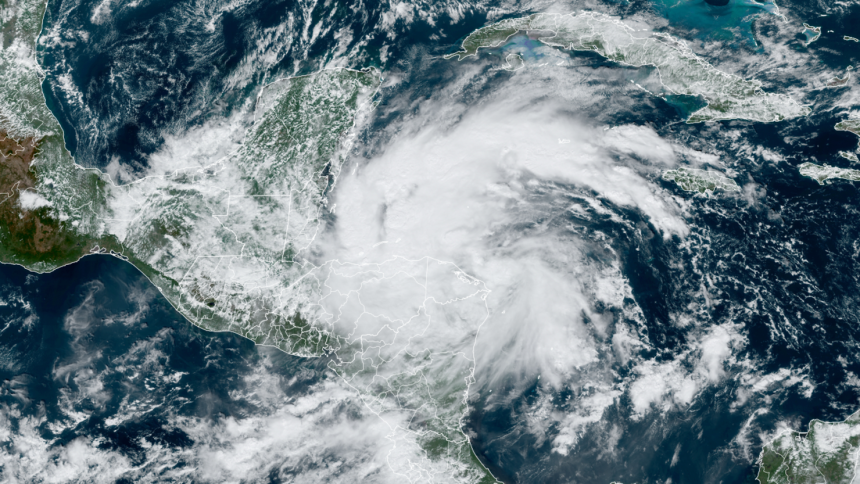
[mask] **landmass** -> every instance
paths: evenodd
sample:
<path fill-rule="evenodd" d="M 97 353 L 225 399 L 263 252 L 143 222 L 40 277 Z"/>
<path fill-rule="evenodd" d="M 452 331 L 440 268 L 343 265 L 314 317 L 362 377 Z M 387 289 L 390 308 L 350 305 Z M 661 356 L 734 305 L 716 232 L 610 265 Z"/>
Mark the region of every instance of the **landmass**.
<path fill-rule="evenodd" d="M 847 35 L 842 38 L 846 41 L 859 42 L 860 42 L 860 39 L 858 39 Z"/>
<path fill-rule="evenodd" d="M 111 238 L 99 236 L 97 226 L 102 222 L 92 217 L 93 212 L 106 212 L 106 180 L 95 171 L 76 166 L 64 146 L 61 127 L 46 106 L 41 88 L 42 72 L 35 59 L 35 46 L 45 8 L 40 2 L 32 1 L 6 2 L 0 9 L 2 41 L 0 52 L 0 146 L 2 150 L 0 172 L 0 255 L 1 261 L 20 264 L 39 272 L 53 269 L 74 261 L 89 252 L 118 247 Z"/>
<path fill-rule="evenodd" d="M 841 87 L 846 85 L 850 79 L 850 72 L 847 72 L 844 78 L 834 77 L 826 82 L 826 87 Z"/>
<path fill-rule="evenodd" d="M 828 165 L 819 165 L 812 163 L 803 163 L 799 168 L 801 175 L 815 179 L 818 183 L 824 185 L 826 180 L 839 178 L 853 181 L 860 181 L 860 170 L 856 170 L 836 167 Z"/>
<path fill-rule="evenodd" d="M 670 170 L 663 173 L 662 178 L 669 181 L 674 181 L 682 190 L 703 193 L 720 189 L 728 191 L 738 191 L 741 189 L 735 181 L 716 171 L 709 170 L 707 171 L 682 167 L 675 170 Z"/>
<path fill-rule="evenodd" d="M 852 133 L 860 137 L 860 119 L 851 118 L 840 122 L 835 125 L 835 129 L 839 131 L 847 131 Z"/>
<path fill-rule="evenodd" d="M 757 479 L 761 484 L 849 484 L 855 481 L 855 476 L 860 455 L 860 418 L 856 412 L 843 422 L 826 422 L 818 420 L 811 420 L 808 432 L 785 431 L 781 433 L 774 439 L 765 445 L 759 457 L 758 463 L 760 467 Z"/>
<path fill-rule="evenodd" d="M 856 153 L 844 151 L 839 151 L 838 154 L 839 156 L 847 159 L 851 161 L 856 163 L 860 162 Z"/>
<path fill-rule="evenodd" d="M 382 76 L 377 70 L 328 69 L 309 75 L 281 79 L 262 88 L 242 148 L 206 166 L 151 173 L 131 183 L 117 185 L 101 171 L 78 166 L 63 144 L 62 130 L 45 103 L 41 88 L 43 72 L 35 60 L 35 47 L 46 3 L 34 0 L 9 0 L 0 7 L 2 41 L 0 53 L 0 262 L 19 264 L 35 272 L 51 271 L 93 253 L 112 254 L 136 266 L 189 322 L 209 331 L 229 331 L 300 357 L 331 355 L 331 369 L 356 390 L 365 405 L 391 426 L 388 466 L 405 481 L 446 479 L 467 482 L 496 482 L 477 458 L 460 426 L 474 372 L 473 340 L 488 315 L 485 286 L 452 264 L 431 259 L 409 260 L 397 258 L 377 264 L 350 265 L 315 261 L 309 250 L 328 210 L 327 193 L 336 180 L 355 132 L 354 125 L 373 109 Z"/>
<path fill-rule="evenodd" d="M 809 114 L 810 109 L 785 95 L 763 92 L 760 82 L 722 72 L 694 54 L 685 43 L 666 34 L 658 33 L 642 36 L 617 18 L 593 12 L 585 12 L 580 14 L 535 14 L 531 16 L 504 20 L 476 30 L 463 41 L 461 50 L 444 58 L 461 60 L 477 54 L 480 48 L 499 47 L 518 32 L 525 31 L 546 45 L 562 49 L 594 52 L 612 61 L 636 67 L 648 65 L 656 67 L 666 90 L 676 95 L 701 96 L 708 104 L 690 115 L 688 123 L 734 119 L 767 122 L 779 121 Z"/>
<path fill-rule="evenodd" d="M 509 54 L 506 58 L 506 64 L 504 67 L 504 69 L 512 71 L 518 70 L 524 67 L 524 61 L 519 54 Z"/>
<path fill-rule="evenodd" d="M 822 32 L 821 27 L 817 27 L 811 26 L 806 23 L 803 23 L 803 28 L 802 33 L 806 39 L 802 44 L 806 47 L 820 38 Z"/>
<path fill-rule="evenodd" d="M 847 119 L 847 120 L 840 122 L 835 125 L 835 129 L 839 131 L 848 131 L 860 137 L 860 119 L 852 118 Z M 844 151 L 837 152 L 842 157 L 856 163 L 860 161 L 856 153 Z"/>

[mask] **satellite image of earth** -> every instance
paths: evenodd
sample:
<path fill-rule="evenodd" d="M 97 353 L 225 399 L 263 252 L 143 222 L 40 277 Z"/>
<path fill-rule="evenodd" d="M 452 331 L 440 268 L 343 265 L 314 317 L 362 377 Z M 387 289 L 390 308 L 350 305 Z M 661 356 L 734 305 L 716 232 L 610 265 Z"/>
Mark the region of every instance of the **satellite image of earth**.
<path fill-rule="evenodd" d="M 0 0 L 0 482 L 7 483 L 336 483 L 860 483 L 860 82 L 860 0 L 414 0 Z"/>

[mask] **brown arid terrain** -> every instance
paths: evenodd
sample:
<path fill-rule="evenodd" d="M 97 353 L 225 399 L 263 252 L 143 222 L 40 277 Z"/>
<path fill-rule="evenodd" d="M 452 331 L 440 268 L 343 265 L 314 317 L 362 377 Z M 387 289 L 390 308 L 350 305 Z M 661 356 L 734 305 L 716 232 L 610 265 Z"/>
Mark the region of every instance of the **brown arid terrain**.
<path fill-rule="evenodd" d="M 30 170 L 32 162 L 39 152 L 39 142 L 32 138 L 17 140 L 10 137 L 4 132 L 0 132 L 0 198 L 0 214 L 1 230 L 10 232 L 8 240 L 11 246 L 3 249 L 30 254 L 44 254 L 69 244 L 68 235 L 61 229 L 60 222 L 51 216 L 51 206 L 22 202 L 22 192 L 30 191 L 33 199 L 39 199 L 34 190 L 36 183 L 35 174 Z"/>
<path fill-rule="evenodd" d="M 19 141 L 11 138 L 4 132 L 0 131 L 0 193 L 11 198 L 5 198 L 4 202 L 13 199 L 17 202 L 18 191 L 35 187 L 35 179 L 30 170 L 30 165 L 37 151 L 37 144 L 33 138 L 29 138 Z"/>

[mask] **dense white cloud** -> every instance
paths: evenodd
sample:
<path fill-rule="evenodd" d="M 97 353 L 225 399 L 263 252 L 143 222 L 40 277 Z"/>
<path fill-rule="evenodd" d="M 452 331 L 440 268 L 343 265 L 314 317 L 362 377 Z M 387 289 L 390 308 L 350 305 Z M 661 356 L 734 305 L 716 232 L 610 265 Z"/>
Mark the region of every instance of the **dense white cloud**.
<path fill-rule="evenodd" d="M 332 198 L 336 223 L 319 245 L 325 258 L 354 263 L 373 263 L 399 256 L 418 258 L 426 256 L 452 261 L 487 285 L 490 316 L 479 332 L 476 348 L 478 386 L 472 391 L 484 394 L 509 382 L 527 386 L 537 378 L 549 393 L 570 386 L 591 389 L 572 401 L 564 412 L 554 411 L 547 401 L 528 421 L 528 431 L 542 439 L 553 433 L 552 449 L 561 455 L 571 453 L 588 427 L 601 421 L 604 412 L 628 389 L 611 370 L 616 361 L 626 364 L 647 346 L 638 327 L 642 319 L 617 255 L 602 232 L 578 235 L 574 218 L 586 221 L 607 219 L 632 231 L 633 227 L 620 210 L 639 210 L 662 237 L 686 237 L 685 205 L 654 182 L 662 171 L 690 158 L 700 163 L 718 163 L 717 158 L 671 144 L 648 127 L 627 125 L 607 130 L 541 99 L 540 88 L 525 95 L 506 85 L 487 102 L 470 108 L 451 101 L 446 91 L 420 106 L 420 114 L 404 121 L 377 156 L 344 168 Z M 662 383 L 652 398 L 630 393 L 643 412 L 664 393 L 676 391 Z M 695 384 L 678 398 L 689 404 L 696 390 Z M 506 405 L 490 396 L 487 404 Z"/>
<path fill-rule="evenodd" d="M 522 199 L 529 187 L 541 181 L 561 182 L 593 190 L 605 201 L 642 210 L 665 235 L 687 233 L 680 206 L 646 177 L 658 171 L 633 160 L 617 161 L 615 153 L 635 154 L 638 158 L 669 167 L 676 161 L 672 147 L 647 128 L 632 127 L 604 130 L 588 126 L 546 104 L 525 104 L 506 103 L 468 111 L 462 121 L 449 130 L 430 126 L 395 138 L 382 156 L 342 177 L 336 195 L 339 240 L 346 252 L 338 256 L 361 260 L 393 253 L 414 256 L 480 257 L 484 238 L 510 219 L 510 206 L 527 203 Z"/>
<path fill-rule="evenodd" d="M 491 290 L 488 303 L 492 312 L 478 339 L 479 370 L 487 382 L 495 382 L 509 375 L 540 374 L 546 384 L 557 386 L 573 372 L 600 360 L 595 334 L 602 338 L 621 330 L 628 340 L 618 342 L 618 352 L 628 353 L 637 346 L 635 335 L 620 324 L 610 329 L 607 320 L 591 311 L 596 300 L 619 309 L 630 290 L 616 262 L 608 264 L 591 261 L 587 253 L 595 249 L 605 251 L 606 243 L 581 238 L 541 222 L 566 213 L 586 218 L 608 215 L 618 223 L 627 224 L 611 206 L 639 209 L 665 237 L 687 234 L 683 206 L 650 179 L 677 163 L 679 150 L 645 126 L 622 126 L 611 130 L 590 126 L 554 105 L 521 95 L 512 99 L 504 88 L 491 102 L 464 112 L 455 105 L 433 100 L 421 108 L 426 115 L 407 122 L 380 155 L 344 171 L 335 192 L 335 233 L 326 252 L 330 257 L 353 262 L 375 262 L 396 255 L 416 258 L 426 256 L 453 261 L 486 283 Z M 576 193 L 578 204 L 563 200 Z"/>
<path fill-rule="evenodd" d="M 46 199 L 34 191 L 26 190 L 20 192 L 18 202 L 22 209 L 27 210 L 35 210 L 44 207 L 51 206 L 51 202 Z"/>

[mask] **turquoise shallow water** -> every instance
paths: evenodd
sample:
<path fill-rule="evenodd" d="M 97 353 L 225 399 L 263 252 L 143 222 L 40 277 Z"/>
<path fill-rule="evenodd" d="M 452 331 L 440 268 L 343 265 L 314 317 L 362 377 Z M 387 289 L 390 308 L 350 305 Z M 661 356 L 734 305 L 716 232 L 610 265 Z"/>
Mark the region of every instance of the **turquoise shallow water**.
<path fill-rule="evenodd" d="M 804 29 L 802 32 L 806 39 L 803 45 L 807 46 L 811 43 L 815 41 L 820 37 L 821 33 L 821 28 L 803 23 Z"/>
<path fill-rule="evenodd" d="M 779 8 L 772 0 L 762 3 L 751 0 L 729 0 L 727 4 L 723 6 L 709 4 L 704 0 L 655 0 L 654 5 L 669 21 L 673 27 L 691 31 L 695 37 L 705 40 L 720 40 L 727 41 L 743 39 L 755 47 L 756 43 L 752 31 L 752 24 L 756 18 L 763 14 L 780 15 Z"/>

